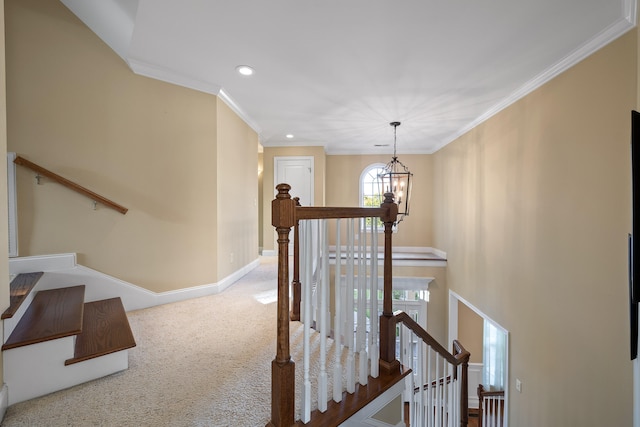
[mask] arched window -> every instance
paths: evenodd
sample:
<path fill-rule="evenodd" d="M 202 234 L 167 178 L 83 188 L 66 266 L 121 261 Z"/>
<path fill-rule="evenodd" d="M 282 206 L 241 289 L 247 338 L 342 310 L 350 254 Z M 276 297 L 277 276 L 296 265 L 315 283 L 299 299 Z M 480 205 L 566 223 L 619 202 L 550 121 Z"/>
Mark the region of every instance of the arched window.
<path fill-rule="evenodd" d="M 383 195 L 380 190 L 379 180 L 378 175 L 383 172 L 385 165 L 381 163 L 376 163 L 366 167 L 363 171 L 360 177 L 360 207 L 379 207 L 384 199 Z M 380 220 L 378 222 L 378 227 L 381 228 L 382 224 Z M 370 224 L 369 219 L 366 224 Z"/>

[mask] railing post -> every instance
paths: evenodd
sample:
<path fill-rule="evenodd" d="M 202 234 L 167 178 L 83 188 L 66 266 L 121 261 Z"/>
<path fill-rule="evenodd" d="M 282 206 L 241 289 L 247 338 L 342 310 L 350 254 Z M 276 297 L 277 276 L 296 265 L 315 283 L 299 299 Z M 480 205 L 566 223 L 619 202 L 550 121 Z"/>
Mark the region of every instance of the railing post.
<path fill-rule="evenodd" d="M 478 418 L 478 426 L 481 427 L 483 422 L 483 411 L 484 401 L 483 403 L 484 397 L 484 388 L 482 384 L 479 384 L 477 389 L 477 393 L 479 401 Z"/>
<path fill-rule="evenodd" d="M 299 277 L 299 264 L 300 260 L 299 256 L 300 252 L 299 247 L 299 222 L 296 218 L 294 228 L 294 243 L 293 247 L 294 255 L 293 253 L 294 260 L 293 271 L 292 290 L 293 294 L 292 299 L 292 304 L 290 316 L 290 320 L 295 321 L 300 321 L 301 283 Z M 301 206 L 298 197 L 294 197 L 295 206 Z"/>
<path fill-rule="evenodd" d="M 461 386 L 460 418 L 460 427 L 468 427 L 468 367 L 469 355 L 463 360 L 462 365 Z"/>
<path fill-rule="evenodd" d="M 277 323 L 277 351 L 276 356 L 272 363 L 272 409 L 271 420 L 266 426 L 273 427 L 289 427 L 294 424 L 295 396 L 295 365 L 290 356 L 289 331 L 289 274 L 288 255 L 289 233 L 295 222 L 295 202 L 289 194 L 290 184 L 280 184 L 275 187 L 278 191 L 276 199 L 272 201 L 272 224 L 276 229 L 278 236 L 278 282 Z"/>
<path fill-rule="evenodd" d="M 392 280 L 393 276 L 392 265 L 392 240 L 393 226 L 397 218 L 398 210 L 397 204 L 394 202 L 392 193 L 384 193 L 385 200 L 381 206 L 388 209 L 383 219 L 385 238 L 384 251 L 383 278 L 383 311 L 380 317 L 380 357 L 379 364 L 380 368 L 386 372 L 393 372 L 398 371 L 400 367 L 400 363 L 396 358 L 396 325 L 393 318 L 392 295 Z"/>

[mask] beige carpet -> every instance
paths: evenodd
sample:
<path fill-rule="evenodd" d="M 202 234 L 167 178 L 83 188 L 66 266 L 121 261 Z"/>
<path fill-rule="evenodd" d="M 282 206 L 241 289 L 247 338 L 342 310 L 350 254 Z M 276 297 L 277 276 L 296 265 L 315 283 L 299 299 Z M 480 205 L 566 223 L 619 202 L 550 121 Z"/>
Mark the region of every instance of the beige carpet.
<path fill-rule="evenodd" d="M 275 355 L 277 263 L 276 258 L 264 258 L 258 267 L 221 294 L 130 312 L 129 319 L 138 346 L 129 353 L 130 369 L 120 373 L 9 407 L 1 426 L 248 426 L 264 426 L 270 418 L 270 365 Z M 296 325 L 292 325 L 292 335 L 300 335 Z"/>

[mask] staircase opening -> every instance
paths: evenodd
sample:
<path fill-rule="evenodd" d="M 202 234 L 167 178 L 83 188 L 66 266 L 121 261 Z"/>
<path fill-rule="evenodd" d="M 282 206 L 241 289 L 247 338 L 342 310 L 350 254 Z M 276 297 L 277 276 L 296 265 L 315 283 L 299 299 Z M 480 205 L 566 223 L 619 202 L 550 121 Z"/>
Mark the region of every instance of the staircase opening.
<path fill-rule="evenodd" d="M 453 291 L 449 291 L 449 317 L 448 321 L 449 327 L 449 340 L 459 339 L 459 331 L 464 327 L 460 324 L 459 309 L 460 305 L 469 309 L 482 319 L 483 326 L 482 349 L 483 359 L 481 364 L 470 364 L 469 371 L 469 408 L 478 408 L 479 402 L 478 386 L 482 385 L 484 391 L 499 392 L 504 391 L 501 404 L 503 412 L 504 427 L 508 427 L 508 402 L 509 396 L 508 389 L 509 379 L 508 362 L 509 334 L 507 330 L 465 299 Z"/>
<path fill-rule="evenodd" d="M 393 251 L 392 238 L 397 209 L 392 193 L 387 193 L 381 207 L 303 207 L 289 194 L 289 184 L 279 184 L 276 199 L 272 201 L 272 223 L 278 234 L 278 311 L 276 355 L 272 363 L 272 412 L 269 426 L 312 425 L 353 426 L 371 422 L 382 407 L 404 400 L 409 402 L 410 425 L 467 426 L 468 418 L 467 401 L 469 352 L 457 341 L 453 341 L 452 352 L 429 335 L 419 322 L 426 319 L 427 283 L 420 289 L 397 289 L 398 281 L 392 270 Z M 380 237 L 375 226 L 379 217 L 384 226 L 384 235 Z M 402 405 L 396 405 L 399 423 L 404 423 Z M 303 354 L 292 358 L 292 350 Z M 401 304 L 406 311 L 394 311 Z"/>

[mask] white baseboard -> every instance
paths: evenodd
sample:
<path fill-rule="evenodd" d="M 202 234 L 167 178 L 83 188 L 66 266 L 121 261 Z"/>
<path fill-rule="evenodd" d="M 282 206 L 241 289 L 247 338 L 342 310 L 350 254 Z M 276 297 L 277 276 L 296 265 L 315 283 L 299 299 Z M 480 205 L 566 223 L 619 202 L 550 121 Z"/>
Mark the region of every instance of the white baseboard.
<path fill-rule="evenodd" d="M 23 257 L 9 258 L 9 273 L 13 275 L 24 273 L 40 271 L 46 272 L 49 271 L 63 270 L 73 268 L 76 266 L 76 253 L 65 253 L 61 254 L 45 255 Z"/>
<path fill-rule="evenodd" d="M 217 294 L 223 291 L 249 272 L 258 266 L 260 262 L 258 258 L 240 269 L 216 283 L 209 284 L 172 291 L 165 292 L 156 294 L 157 303 L 153 305 L 159 305 L 194 298 L 210 295 Z"/>
<path fill-rule="evenodd" d="M 2 387 L 0 391 L 0 422 L 3 420 L 7 410 L 8 406 L 8 388 L 6 383 L 2 385 Z"/>
<path fill-rule="evenodd" d="M 263 249 L 261 254 L 263 255 L 261 256 L 277 256 L 278 254 L 277 250 L 265 250 Z"/>
<path fill-rule="evenodd" d="M 219 293 L 223 291 L 243 276 L 258 266 L 261 261 L 257 258 L 228 276 L 215 283 L 200 285 L 172 291 L 157 293 L 84 266 L 77 264 L 75 254 L 63 254 L 15 258 L 9 259 L 9 269 L 11 274 L 41 271 L 46 272 L 37 284 L 39 290 L 73 286 L 81 284 L 85 284 L 85 301 L 89 302 L 107 298 L 120 297 L 126 311 L 135 310 Z"/>

